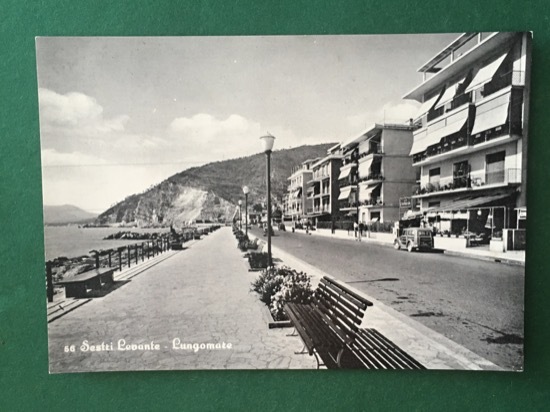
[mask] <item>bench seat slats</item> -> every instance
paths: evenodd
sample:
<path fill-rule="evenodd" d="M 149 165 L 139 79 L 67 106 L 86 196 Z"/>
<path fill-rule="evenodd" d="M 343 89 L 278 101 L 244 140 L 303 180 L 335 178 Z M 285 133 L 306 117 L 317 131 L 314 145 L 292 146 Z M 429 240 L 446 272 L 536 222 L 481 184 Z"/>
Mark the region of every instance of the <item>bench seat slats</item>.
<path fill-rule="evenodd" d="M 409 355 L 403 351 L 396 345 L 377 331 L 378 330 L 370 328 L 368 329 L 360 329 L 358 333 L 357 338 L 350 347 L 354 355 L 363 362 L 367 368 L 380 369 L 425 369 L 425 367 Z"/>
<path fill-rule="evenodd" d="M 284 307 L 288 309 L 287 313 L 302 338 L 306 333 L 306 337 L 303 342 L 311 353 L 314 349 L 328 351 L 337 351 L 344 346 L 343 340 L 336 334 L 332 328 L 315 308 L 314 306 L 306 304 L 295 304 L 289 303 Z M 307 331 L 303 330 L 307 327 Z"/>

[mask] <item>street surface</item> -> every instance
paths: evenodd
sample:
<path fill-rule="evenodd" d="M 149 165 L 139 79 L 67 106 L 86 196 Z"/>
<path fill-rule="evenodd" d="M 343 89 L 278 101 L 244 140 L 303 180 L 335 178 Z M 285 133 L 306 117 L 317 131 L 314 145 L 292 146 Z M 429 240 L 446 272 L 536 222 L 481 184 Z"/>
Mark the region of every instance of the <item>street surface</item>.
<path fill-rule="evenodd" d="M 523 369 L 524 281 L 524 267 L 446 255 L 442 253 L 409 253 L 405 251 L 397 251 L 390 247 L 370 243 L 306 235 L 302 232 L 296 233 L 275 231 L 272 241 L 273 245 L 351 285 L 485 358 L 506 369 Z M 264 240 L 261 230 L 255 227 L 251 232 Z"/>

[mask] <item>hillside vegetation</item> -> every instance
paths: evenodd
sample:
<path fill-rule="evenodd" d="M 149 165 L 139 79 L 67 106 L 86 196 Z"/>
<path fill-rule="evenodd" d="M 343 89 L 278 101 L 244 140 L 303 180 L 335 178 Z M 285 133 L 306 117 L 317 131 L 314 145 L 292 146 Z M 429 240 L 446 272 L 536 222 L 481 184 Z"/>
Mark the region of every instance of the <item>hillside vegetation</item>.
<path fill-rule="evenodd" d="M 164 224 L 182 225 L 190 220 L 197 219 L 224 220 L 232 217 L 239 199 L 245 199 L 241 188 L 246 185 L 250 188 L 249 205 L 265 201 L 266 189 L 266 155 L 261 153 L 251 156 L 211 163 L 198 167 L 191 168 L 172 176 L 143 193 L 130 196 L 107 210 L 97 218 L 97 224 L 107 224 L 137 222 L 141 225 Z M 272 198 L 281 200 L 289 184 L 288 178 L 293 167 L 308 159 L 326 156 L 327 149 L 333 144 L 322 144 L 275 151 L 272 155 L 271 170 Z"/>

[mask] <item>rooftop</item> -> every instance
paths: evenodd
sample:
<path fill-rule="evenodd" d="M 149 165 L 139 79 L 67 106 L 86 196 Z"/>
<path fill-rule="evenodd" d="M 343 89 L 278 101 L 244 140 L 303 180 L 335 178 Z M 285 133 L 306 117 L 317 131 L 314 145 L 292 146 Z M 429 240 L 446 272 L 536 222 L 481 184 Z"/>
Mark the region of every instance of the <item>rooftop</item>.
<path fill-rule="evenodd" d="M 421 67 L 418 71 L 422 73 L 436 73 L 427 79 L 403 96 L 404 99 L 413 99 L 422 102 L 425 94 L 433 90 L 444 86 L 447 81 L 462 74 L 465 70 L 478 62 L 499 52 L 509 44 L 510 47 L 518 32 L 498 32 L 490 35 L 459 56 L 454 58 L 454 60 L 441 69 L 435 66 L 449 56 L 452 52 L 460 47 L 470 40 L 478 33 L 464 33 Z"/>

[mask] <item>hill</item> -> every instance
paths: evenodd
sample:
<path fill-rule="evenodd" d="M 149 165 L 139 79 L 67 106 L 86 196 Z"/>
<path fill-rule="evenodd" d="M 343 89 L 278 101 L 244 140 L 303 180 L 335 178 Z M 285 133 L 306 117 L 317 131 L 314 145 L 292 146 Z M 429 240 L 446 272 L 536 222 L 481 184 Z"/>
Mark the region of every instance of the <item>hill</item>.
<path fill-rule="evenodd" d="M 85 223 L 92 222 L 98 215 L 91 213 L 72 205 L 62 205 L 58 206 L 44 205 L 44 224 L 49 225 L 59 225 L 79 223 Z"/>
<path fill-rule="evenodd" d="M 99 224 L 106 224 L 136 222 L 141 225 L 168 224 L 180 225 L 192 219 L 207 219 L 214 220 L 231 218 L 239 199 L 245 199 L 241 188 L 246 185 L 250 188 L 249 205 L 265 201 L 266 187 L 266 163 L 265 154 L 261 153 L 251 156 L 211 163 L 198 167 L 191 168 L 174 175 L 143 193 L 130 196 L 102 213 L 95 221 Z M 274 151 L 272 155 L 271 170 L 272 198 L 281 199 L 288 187 L 288 179 L 292 168 L 308 159 L 325 156 L 327 149 L 334 144 L 321 144 Z"/>

